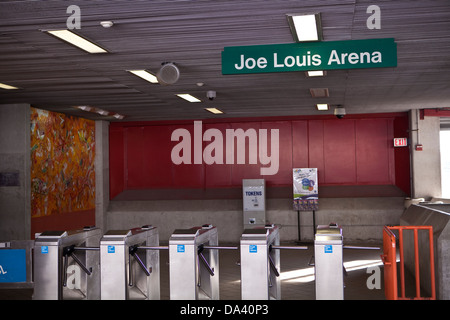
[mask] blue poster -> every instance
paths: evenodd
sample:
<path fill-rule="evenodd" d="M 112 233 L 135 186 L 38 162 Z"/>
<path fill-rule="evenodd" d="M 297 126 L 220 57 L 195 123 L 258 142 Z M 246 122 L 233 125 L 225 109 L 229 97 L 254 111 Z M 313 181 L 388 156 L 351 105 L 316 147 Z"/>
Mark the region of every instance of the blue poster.
<path fill-rule="evenodd" d="M 0 252 L 0 283 L 7 283 L 26 282 L 26 249 L 2 249 Z"/>

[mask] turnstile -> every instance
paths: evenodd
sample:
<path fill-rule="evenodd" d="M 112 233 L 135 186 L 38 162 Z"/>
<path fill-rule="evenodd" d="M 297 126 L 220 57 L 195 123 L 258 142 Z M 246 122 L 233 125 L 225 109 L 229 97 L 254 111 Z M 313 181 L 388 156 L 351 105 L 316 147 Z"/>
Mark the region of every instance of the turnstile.
<path fill-rule="evenodd" d="M 344 286 L 343 247 L 342 229 L 337 224 L 331 224 L 329 225 L 321 225 L 317 226 L 314 243 L 315 273 L 315 280 L 316 300 L 344 300 Z"/>
<path fill-rule="evenodd" d="M 241 283 L 241 296 L 242 300 L 266 300 L 275 299 L 277 300 L 281 298 L 281 291 L 279 274 L 280 266 L 280 254 L 278 250 L 273 250 L 274 245 L 279 245 L 279 230 L 277 226 L 270 226 L 268 227 L 258 227 L 251 229 L 245 229 L 241 237 L 240 244 Z"/>
<path fill-rule="evenodd" d="M 160 267 L 159 248 L 159 235 L 156 227 L 150 226 L 142 226 L 144 227 L 127 230 L 111 230 L 105 233 L 100 242 L 101 282 L 101 299 L 104 300 L 160 300 Z"/>
<path fill-rule="evenodd" d="M 190 229 L 178 229 L 174 231 L 169 240 L 169 247 L 170 299 L 175 300 L 204 300 L 208 299 L 215 300 L 219 300 L 219 276 L 218 233 L 216 227 L 209 225 L 205 225 L 201 227 L 194 227 Z"/>
<path fill-rule="evenodd" d="M 245 229 L 241 237 L 240 244 L 241 285 L 241 298 L 244 300 L 277 300 L 281 299 L 280 273 L 280 249 L 287 249 L 304 250 L 308 247 L 300 246 L 280 246 L 279 228 L 274 225 L 267 225 L 264 227 L 256 227 L 252 229 Z"/>
<path fill-rule="evenodd" d="M 95 300 L 100 298 L 100 273 L 98 248 L 101 235 L 101 230 L 94 227 L 86 227 L 83 229 L 68 231 L 47 231 L 40 234 L 35 238 L 34 256 L 34 290 L 33 299 L 38 300 L 86 299 L 90 299 Z"/>

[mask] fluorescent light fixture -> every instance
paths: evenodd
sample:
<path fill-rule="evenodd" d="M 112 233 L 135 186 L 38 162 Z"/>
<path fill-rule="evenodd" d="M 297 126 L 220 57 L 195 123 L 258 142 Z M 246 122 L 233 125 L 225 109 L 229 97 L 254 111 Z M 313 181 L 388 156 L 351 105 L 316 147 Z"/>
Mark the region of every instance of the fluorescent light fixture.
<path fill-rule="evenodd" d="M 329 105 L 327 104 L 316 104 L 316 106 L 317 110 L 321 111 L 325 111 L 329 110 Z"/>
<path fill-rule="evenodd" d="M 148 71 L 146 70 L 129 70 L 127 71 L 151 83 L 156 84 L 158 83 L 158 81 L 157 77 Z"/>
<path fill-rule="evenodd" d="M 8 90 L 12 90 L 19 89 L 19 88 L 12 86 L 2 83 L 0 83 L 0 88 Z"/>
<path fill-rule="evenodd" d="M 302 14 L 304 15 L 288 14 L 287 16 L 288 22 L 295 42 L 299 42 L 318 41 L 322 40 L 322 35 L 321 24 L 320 13 L 315 14 Z"/>
<path fill-rule="evenodd" d="M 326 75 L 326 71 L 307 71 L 306 74 L 308 77 L 315 77 L 324 76 Z"/>
<path fill-rule="evenodd" d="M 210 112 L 214 114 L 223 114 L 223 111 L 220 110 L 216 108 L 205 108 L 205 110 Z"/>
<path fill-rule="evenodd" d="M 107 53 L 107 51 L 90 41 L 68 30 L 50 30 L 46 32 L 75 46 L 90 53 Z"/>
<path fill-rule="evenodd" d="M 190 102 L 200 102 L 202 101 L 197 98 L 189 94 L 177 94 L 175 95 Z"/>

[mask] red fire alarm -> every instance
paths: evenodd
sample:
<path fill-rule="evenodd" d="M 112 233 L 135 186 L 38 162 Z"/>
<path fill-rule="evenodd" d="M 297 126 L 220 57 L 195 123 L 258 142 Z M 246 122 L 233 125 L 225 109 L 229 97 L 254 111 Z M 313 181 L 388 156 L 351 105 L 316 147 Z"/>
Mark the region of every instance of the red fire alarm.
<path fill-rule="evenodd" d="M 416 151 L 423 151 L 423 145 L 421 144 L 417 144 L 415 148 Z"/>

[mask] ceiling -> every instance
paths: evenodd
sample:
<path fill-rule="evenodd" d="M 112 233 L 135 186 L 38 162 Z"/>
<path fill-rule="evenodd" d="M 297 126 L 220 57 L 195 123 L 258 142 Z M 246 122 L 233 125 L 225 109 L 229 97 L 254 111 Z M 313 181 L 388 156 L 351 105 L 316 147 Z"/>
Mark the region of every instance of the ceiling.
<path fill-rule="evenodd" d="M 315 108 L 315 103 L 343 104 L 348 114 L 392 112 L 426 108 L 450 108 L 450 0 L 420 1 L 399 0 L 391 1 L 333 0 L 271 1 L 259 0 L 227 1 L 223 0 L 145 1 L 14 1 L 2 0 L 0 4 L 0 82 L 19 87 L 18 91 L 0 89 L 0 104 L 28 103 L 35 107 L 94 119 L 119 120 L 75 109 L 74 106 L 87 105 L 126 115 L 125 121 L 194 119 L 331 114 L 333 110 L 319 112 Z M 321 13 L 324 41 L 388 38 L 394 38 L 397 44 L 398 63 L 396 68 L 330 70 L 325 77 L 309 78 L 302 72 L 235 75 L 221 75 L 221 53 L 225 47 L 251 45 L 293 43 L 286 17 L 286 13 Z M 77 32 L 106 48 L 110 54 L 89 54 L 41 31 L 52 29 L 64 29 L 71 14 L 66 12 L 68 5 L 78 5 L 81 11 L 81 28 Z M 151 84 L 127 72 L 131 69 L 144 69 L 157 72 L 163 62 L 174 62 L 180 70 L 180 78 L 174 85 Z M 377 4 L 381 10 L 381 29 L 367 29 L 366 22 L 371 15 L 365 11 L 370 4 Z M 310 88 L 328 88 L 330 96 L 326 98 L 312 98 Z M 189 103 L 175 96 L 176 93 L 189 93 L 201 99 L 202 103 Z M 205 107 L 217 107 L 226 113 L 221 115 L 214 115 L 205 111 Z M 212 102 L 205 96 L 208 90 L 216 90 L 217 96 Z M 114 27 L 104 29 L 99 23 L 106 20 L 114 21 Z"/>

